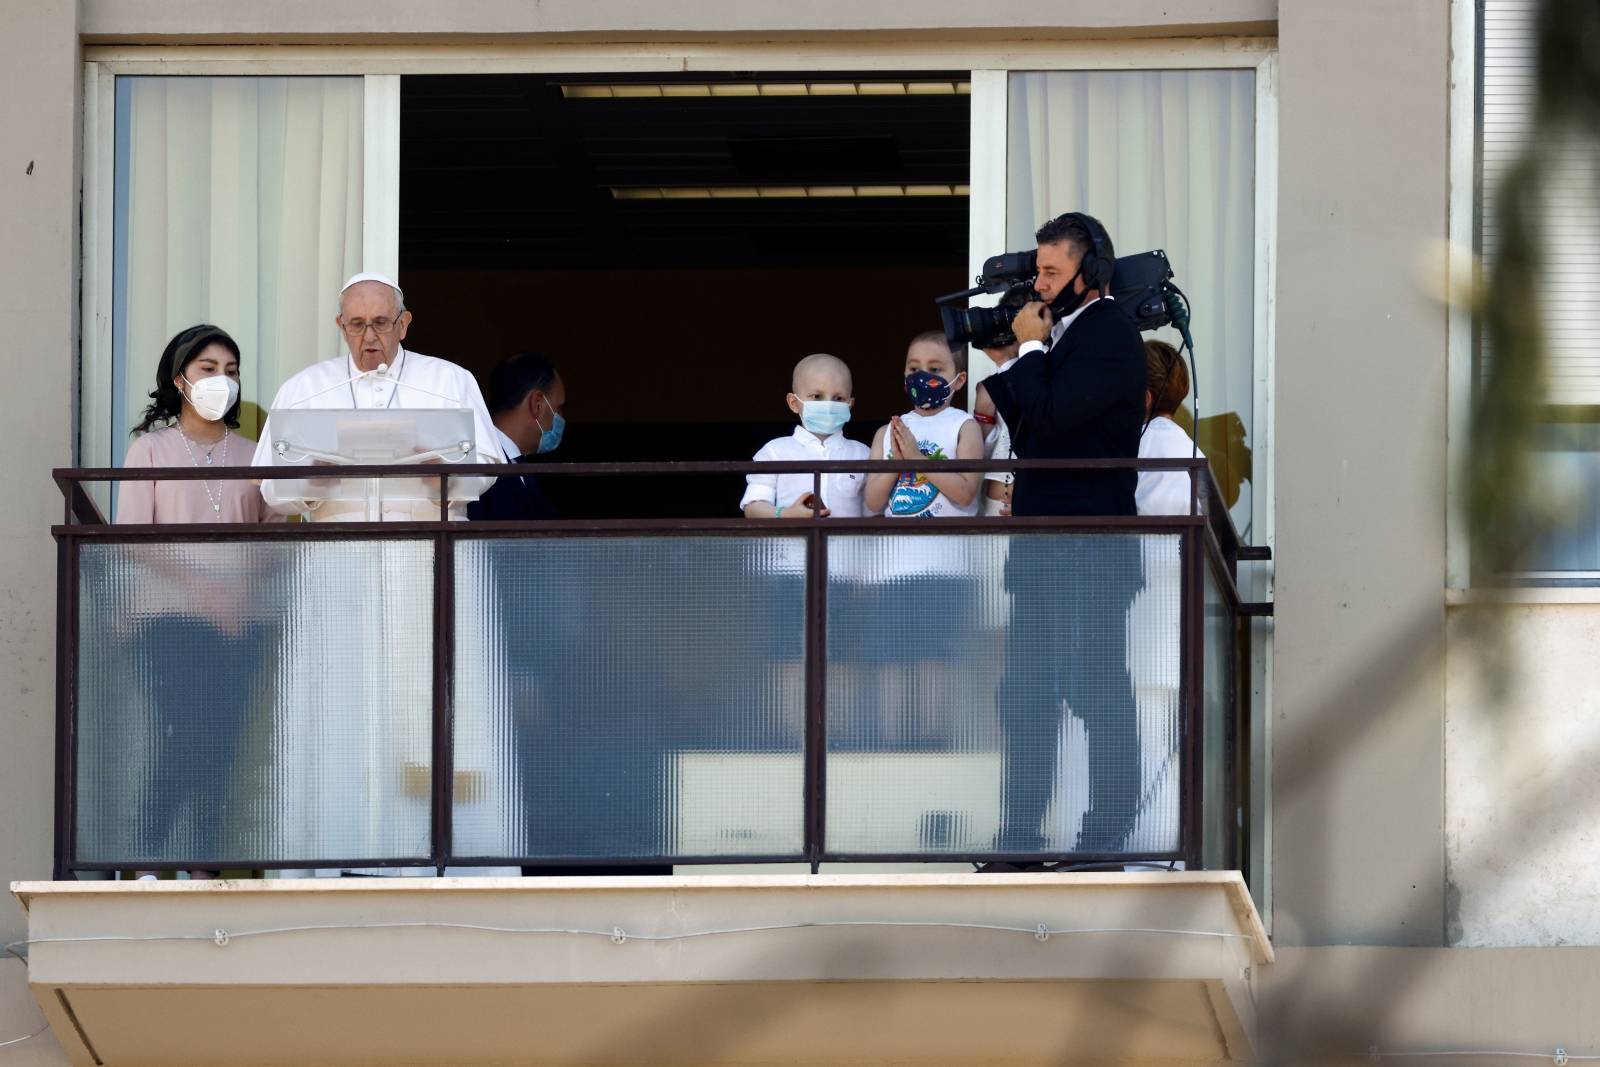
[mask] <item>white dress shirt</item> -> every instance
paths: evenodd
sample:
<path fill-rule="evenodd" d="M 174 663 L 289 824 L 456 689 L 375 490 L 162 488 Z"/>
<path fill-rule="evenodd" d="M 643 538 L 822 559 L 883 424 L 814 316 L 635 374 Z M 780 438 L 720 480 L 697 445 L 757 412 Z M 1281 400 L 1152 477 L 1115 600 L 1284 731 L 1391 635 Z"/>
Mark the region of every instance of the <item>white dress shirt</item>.
<path fill-rule="evenodd" d="M 479 386 L 470 372 L 448 361 L 401 349 L 388 373 L 355 379 L 361 373 L 349 355 L 318 362 L 292 376 L 279 389 L 270 408 L 355 409 L 467 407 L 474 411 L 475 463 L 503 463 L 499 433 L 489 416 Z M 317 521 L 360 521 L 368 517 L 364 500 L 308 501 L 287 495 L 276 480 L 264 480 L 261 495 L 270 509 L 281 514 L 301 514 Z M 436 502 L 384 500 L 382 520 L 396 521 L 437 519 L 439 512 Z M 479 497 L 493 482 L 493 478 L 463 478 L 451 480 L 451 519 L 465 519 L 466 502 Z M 263 428 L 253 461 L 258 466 L 273 466 L 273 435 L 270 417 Z"/>
<path fill-rule="evenodd" d="M 792 435 L 771 440 L 755 454 L 754 461 L 866 460 L 871 452 L 868 446 L 845 437 L 841 430 L 821 439 L 802 426 L 797 426 Z M 812 474 L 772 474 L 752 473 L 747 476 L 747 487 L 739 506 L 741 510 L 752 502 L 762 501 L 787 508 L 805 494 L 813 491 L 814 478 Z M 823 503 L 834 517 L 861 517 L 864 513 L 863 494 L 866 474 L 858 472 L 823 474 L 821 482 Z"/>
<path fill-rule="evenodd" d="M 507 463 L 514 463 L 523 454 L 518 444 L 498 427 L 494 426 L 494 432 Z"/>
<path fill-rule="evenodd" d="M 1087 300 L 1071 313 L 1053 325 L 1050 332 L 1048 342 L 1036 340 L 1023 341 L 1019 346 L 1017 358 L 1019 359 L 1031 353 L 1048 351 L 1087 308 L 1100 299 L 1113 299 L 1110 295 Z"/>

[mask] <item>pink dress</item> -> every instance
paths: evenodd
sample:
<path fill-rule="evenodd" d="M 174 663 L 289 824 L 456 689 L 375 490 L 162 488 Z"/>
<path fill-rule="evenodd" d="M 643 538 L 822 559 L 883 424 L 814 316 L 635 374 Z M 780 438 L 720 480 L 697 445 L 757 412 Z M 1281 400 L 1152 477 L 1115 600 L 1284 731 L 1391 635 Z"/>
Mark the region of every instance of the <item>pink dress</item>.
<path fill-rule="evenodd" d="M 121 481 L 114 522 L 118 524 L 255 523 L 277 517 L 267 511 L 258 486 L 247 479 L 199 481 Z M 131 443 L 123 466 L 127 468 L 154 467 L 194 468 L 196 459 L 204 468 L 207 447 L 192 441 L 187 444 L 176 425 L 143 434 Z M 211 466 L 251 466 L 254 452 L 254 442 L 231 431 L 211 449 Z"/>

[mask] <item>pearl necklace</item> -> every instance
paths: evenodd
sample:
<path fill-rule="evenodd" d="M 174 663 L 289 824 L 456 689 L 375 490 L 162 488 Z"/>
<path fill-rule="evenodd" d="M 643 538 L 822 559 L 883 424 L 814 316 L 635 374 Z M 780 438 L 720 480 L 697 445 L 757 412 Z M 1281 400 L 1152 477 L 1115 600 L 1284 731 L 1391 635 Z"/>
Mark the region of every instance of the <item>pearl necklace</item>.
<path fill-rule="evenodd" d="M 201 480 L 202 484 L 213 512 L 220 514 L 223 483 L 219 480 L 215 494 L 209 481 Z M 193 465 L 197 467 L 202 466 L 194 452 L 189 438 L 180 425 L 178 431 Z M 225 425 L 221 445 L 221 461 L 224 466 L 226 462 L 229 434 L 228 429 Z M 217 446 L 213 445 L 212 450 L 205 453 L 205 464 L 209 466 L 212 462 L 212 454 Z"/>

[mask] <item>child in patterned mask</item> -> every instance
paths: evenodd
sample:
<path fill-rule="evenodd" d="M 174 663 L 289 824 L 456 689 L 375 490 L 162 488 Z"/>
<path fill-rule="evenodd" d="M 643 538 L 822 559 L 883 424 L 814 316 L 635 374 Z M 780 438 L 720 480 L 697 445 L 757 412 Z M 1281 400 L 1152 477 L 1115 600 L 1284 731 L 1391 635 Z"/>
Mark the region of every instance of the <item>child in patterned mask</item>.
<path fill-rule="evenodd" d="M 943 333 L 935 331 L 918 335 L 909 344 L 904 365 L 906 391 L 913 408 L 878 431 L 872 444 L 871 458 L 983 459 L 984 455 L 983 433 L 979 424 L 966 412 L 952 405 L 952 400 L 966 384 L 965 351 L 953 352 Z M 936 473 L 926 467 L 898 474 L 873 474 L 868 477 L 865 492 L 866 510 L 892 517 L 940 517 L 976 515 L 979 508 L 980 473 Z"/>

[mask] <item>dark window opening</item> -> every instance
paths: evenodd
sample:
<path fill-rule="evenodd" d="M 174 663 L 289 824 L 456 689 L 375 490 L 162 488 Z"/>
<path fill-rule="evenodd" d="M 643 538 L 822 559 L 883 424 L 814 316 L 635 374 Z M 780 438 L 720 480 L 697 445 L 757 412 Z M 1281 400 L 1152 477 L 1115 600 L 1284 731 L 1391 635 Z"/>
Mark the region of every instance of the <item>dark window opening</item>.
<path fill-rule="evenodd" d="M 748 459 L 767 439 L 791 432 L 796 422 L 784 405 L 791 365 L 808 353 L 826 350 L 846 360 L 854 373 L 856 409 L 846 434 L 864 442 L 891 415 L 905 409 L 899 365 L 910 336 L 939 325 L 934 296 L 964 287 L 968 251 L 969 105 L 965 72 L 527 76 L 408 76 L 402 80 L 401 282 L 416 318 L 407 346 L 466 365 L 483 381 L 497 360 L 522 348 L 544 351 L 558 365 L 568 388 L 568 429 L 557 460 Z M 644 514 L 735 515 L 743 480 L 734 477 L 687 488 L 639 479 L 597 485 L 548 479 L 545 488 L 567 517 Z"/>

